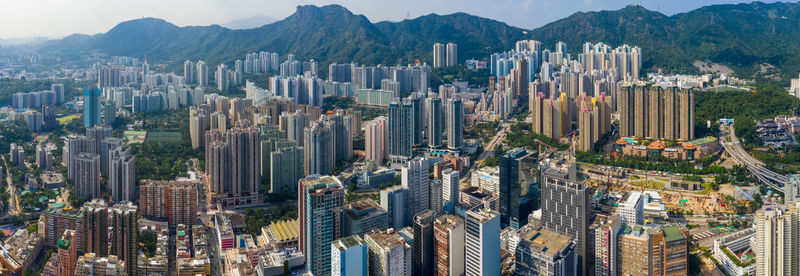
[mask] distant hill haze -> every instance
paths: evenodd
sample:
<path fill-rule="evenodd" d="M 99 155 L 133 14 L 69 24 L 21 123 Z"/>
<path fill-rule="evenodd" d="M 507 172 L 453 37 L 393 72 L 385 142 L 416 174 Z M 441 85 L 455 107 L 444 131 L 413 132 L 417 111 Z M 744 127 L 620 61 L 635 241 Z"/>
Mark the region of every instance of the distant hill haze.
<path fill-rule="evenodd" d="M 462 13 L 443 15 L 432 14 L 398 22 L 370 22 L 364 15 L 356 15 L 340 5 L 318 6 L 298 6 L 296 12 L 286 18 L 257 28 L 234 30 L 217 25 L 178 27 L 161 19 L 147 18 L 120 23 L 107 33 L 90 36 L 77 34 L 45 43 L 42 50 L 69 53 L 95 50 L 111 55 L 142 56 L 147 55 L 147 59 L 176 64 L 188 59 L 204 59 L 212 65 L 242 58 L 247 52 L 270 51 L 284 55 L 292 53 L 302 60 L 315 59 L 325 65 L 334 62 L 350 62 L 391 65 L 409 63 L 417 59 L 431 64 L 433 43 L 458 43 L 460 63 L 467 59 L 486 59 L 490 53 L 512 49 L 516 41 L 526 39 L 540 40 L 551 50 L 558 41 L 566 42 L 570 53 L 578 54 L 584 42 L 605 42 L 614 47 L 621 44 L 638 45 L 643 49 L 643 67 L 650 72 L 660 68 L 670 72 L 696 72 L 693 62 L 699 60 L 725 64 L 739 72 L 747 74 L 757 71 L 760 64 L 769 63 L 785 74 L 793 75 L 800 70 L 800 14 L 800 3 L 767 3 L 754 2 L 747 4 L 706 6 L 689 12 L 669 16 L 634 5 L 616 11 L 580 12 L 533 30 L 514 27 L 498 21 Z"/>

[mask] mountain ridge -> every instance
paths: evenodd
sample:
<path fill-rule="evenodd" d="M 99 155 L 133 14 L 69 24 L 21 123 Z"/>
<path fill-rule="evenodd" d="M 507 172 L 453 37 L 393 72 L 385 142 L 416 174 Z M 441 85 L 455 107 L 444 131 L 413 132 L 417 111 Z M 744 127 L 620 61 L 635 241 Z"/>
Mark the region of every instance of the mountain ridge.
<path fill-rule="evenodd" d="M 524 39 L 541 40 L 548 49 L 558 41 L 566 42 L 571 53 L 579 53 L 583 42 L 604 42 L 614 46 L 625 44 L 641 46 L 644 53 L 643 65 L 647 70 L 664 69 L 668 71 L 691 72 L 698 70 L 691 65 L 694 60 L 706 60 L 728 65 L 748 74 L 756 71 L 761 63 L 769 63 L 786 72 L 800 72 L 800 25 L 791 23 L 800 21 L 800 4 L 796 3 L 754 3 L 713 5 L 669 16 L 637 5 L 630 5 L 618 10 L 579 12 L 531 30 L 511 26 L 503 22 L 459 12 L 443 15 L 433 13 L 396 22 L 387 21 L 371 22 L 363 15 L 353 13 L 341 5 L 316 6 L 312 5 L 297 6 L 295 13 L 281 20 L 252 29 L 232 30 L 217 25 L 179 27 L 162 19 L 148 18 L 122 22 L 104 34 L 90 35 L 73 35 L 43 44 L 42 49 L 58 53 L 93 50 L 115 55 L 143 56 L 170 63 L 180 63 L 186 59 L 205 59 L 212 65 L 222 62 L 230 63 L 250 52 L 265 50 L 283 54 L 294 53 L 300 59 L 316 59 L 324 65 L 333 62 L 356 62 L 366 64 L 402 64 L 419 60 L 430 63 L 432 43 L 456 42 L 459 46 L 459 60 L 488 57 L 490 53 L 511 49 L 516 41 Z"/>

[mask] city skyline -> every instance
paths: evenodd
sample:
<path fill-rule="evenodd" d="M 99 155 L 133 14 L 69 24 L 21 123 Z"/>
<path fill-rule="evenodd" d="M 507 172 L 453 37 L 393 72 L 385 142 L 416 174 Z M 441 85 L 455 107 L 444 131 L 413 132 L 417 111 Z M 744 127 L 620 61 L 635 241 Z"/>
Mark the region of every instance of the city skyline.
<path fill-rule="evenodd" d="M 111 1 L 95 2 L 87 0 L 70 1 L 36 0 L 34 5 L 26 1 L 6 3 L 0 13 L 0 25 L 12 25 L 25 27 L 0 30 L 0 42 L 41 37 L 52 39 L 60 38 L 73 34 L 96 34 L 106 32 L 118 24 L 126 21 L 149 17 L 160 18 L 181 27 L 192 26 L 226 25 L 233 22 L 259 17 L 263 20 L 280 20 L 294 13 L 297 5 L 319 5 L 340 4 L 355 14 L 362 14 L 374 23 L 385 21 L 397 22 L 430 14 L 444 15 L 462 12 L 503 22 L 512 26 L 528 29 L 537 28 L 578 12 L 585 12 L 620 9 L 632 4 L 639 4 L 650 10 L 669 15 L 685 12 L 708 5 L 750 3 L 750 1 L 730 0 L 714 0 L 694 1 L 688 0 L 670 1 L 658 0 L 634 1 L 617 0 L 605 1 L 583 0 L 556 1 L 550 0 L 504 0 L 489 4 L 475 0 L 461 1 L 449 0 L 423 1 L 419 0 L 394 2 L 359 0 L 351 1 L 308 0 L 300 1 L 283 0 L 264 2 L 249 0 L 226 1 L 214 0 L 189 1 L 185 0 L 169 1 Z M 173 12 L 189 5 L 193 6 L 193 12 L 187 13 Z M 766 3 L 777 2 L 771 0 Z"/>

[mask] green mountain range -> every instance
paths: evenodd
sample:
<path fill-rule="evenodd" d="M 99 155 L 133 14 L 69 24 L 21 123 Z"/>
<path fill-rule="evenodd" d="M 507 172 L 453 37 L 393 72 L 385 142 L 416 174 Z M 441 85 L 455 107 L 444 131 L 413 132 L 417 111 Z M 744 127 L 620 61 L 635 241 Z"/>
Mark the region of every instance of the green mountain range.
<path fill-rule="evenodd" d="M 148 18 L 122 22 L 106 33 L 91 36 L 78 34 L 45 43 L 41 48 L 46 51 L 72 54 L 94 50 L 111 55 L 146 56 L 151 60 L 177 64 L 186 59 L 205 59 L 212 65 L 222 62 L 231 62 L 249 52 L 272 51 L 284 55 L 292 52 L 300 59 L 316 59 L 323 65 L 333 62 L 351 62 L 392 65 L 412 62 L 417 59 L 430 63 L 432 44 L 452 42 L 459 44 L 459 59 L 486 59 L 490 53 L 512 49 L 515 41 L 526 39 L 540 40 L 550 49 L 558 41 L 566 42 L 571 53 L 579 53 L 583 43 L 603 41 L 613 46 L 622 44 L 637 45 L 643 48 L 644 66 L 648 71 L 698 72 L 692 63 L 698 60 L 725 64 L 745 76 L 771 66 L 758 66 L 767 63 L 787 76 L 800 71 L 800 3 L 766 3 L 755 2 L 746 4 L 708 6 L 687 12 L 669 16 L 634 5 L 616 11 L 580 12 L 533 30 L 514 27 L 501 22 L 462 13 L 443 15 L 432 14 L 398 22 L 371 22 L 362 15 L 355 15 L 342 6 L 298 6 L 296 12 L 285 19 L 255 29 L 233 30 L 216 25 L 179 27 L 160 19 Z"/>

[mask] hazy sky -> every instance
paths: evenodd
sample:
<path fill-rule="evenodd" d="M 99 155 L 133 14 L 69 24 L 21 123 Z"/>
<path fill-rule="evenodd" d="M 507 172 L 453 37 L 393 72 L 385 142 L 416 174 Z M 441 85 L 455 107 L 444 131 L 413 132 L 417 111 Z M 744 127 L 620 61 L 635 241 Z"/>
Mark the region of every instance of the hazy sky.
<path fill-rule="evenodd" d="M 296 0 L 0 0 L 0 38 L 11 38 L 37 36 L 62 36 L 74 33 L 94 34 L 107 31 L 120 22 L 143 17 L 159 17 L 180 26 L 221 24 L 231 20 L 261 14 L 280 19 L 293 13 L 297 5 L 304 4 L 324 5 L 334 3 L 340 4 L 357 14 L 364 14 L 373 22 L 388 20 L 397 21 L 431 13 L 446 14 L 457 12 L 464 12 L 505 22 L 511 25 L 526 28 L 534 28 L 567 16 L 575 12 L 618 9 L 633 3 L 640 3 L 647 8 L 670 15 L 712 4 L 749 2 L 733 0 L 645 0 L 641 1 L 605 0 L 361 0 L 339 1 L 320 0 L 316 1 Z"/>

